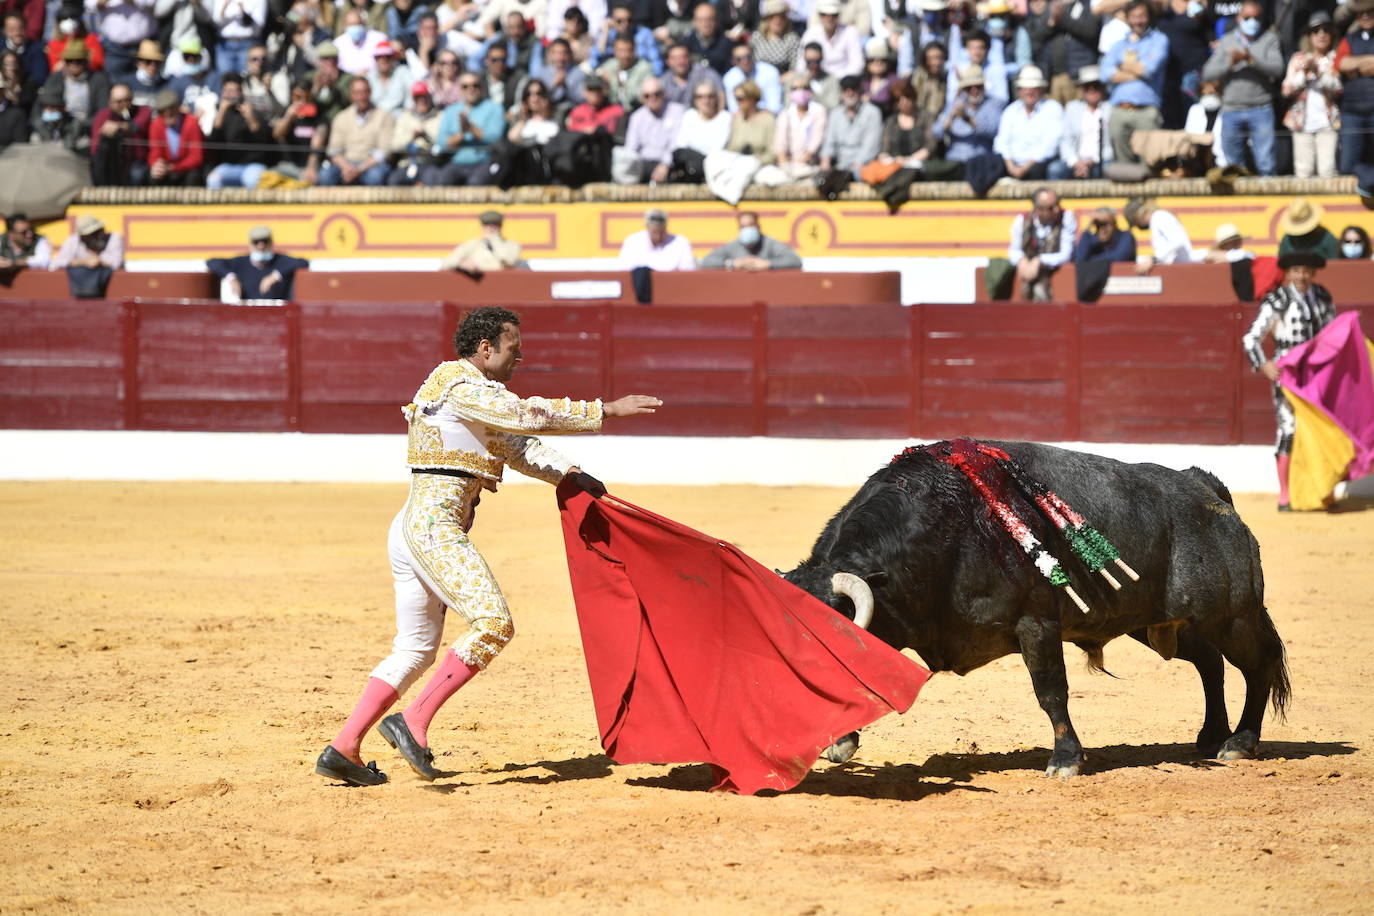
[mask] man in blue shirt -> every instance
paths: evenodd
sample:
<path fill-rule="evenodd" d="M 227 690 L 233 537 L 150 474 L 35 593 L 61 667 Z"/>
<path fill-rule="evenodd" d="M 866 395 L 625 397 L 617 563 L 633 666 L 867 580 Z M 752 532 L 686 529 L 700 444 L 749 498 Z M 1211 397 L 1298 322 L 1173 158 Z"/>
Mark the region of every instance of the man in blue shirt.
<path fill-rule="evenodd" d="M 232 258 L 214 258 L 207 261 L 208 270 L 223 281 L 227 281 L 225 292 L 225 301 L 238 301 L 248 299 L 289 300 L 292 296 L 294 275 L 296 271 L 308 268 L 308 261 L 274 252 L 271 229 L 264 225 L 249 230 L 250 253 Z"/>
<path fill-rule="evenodd" d="M 1028 65 L 1021 70 L 1016 81 L 1018 100 L 1010 104 L 1002 113 L 993 150 L 1002 157 L 1008 175 L 1019 180 L 1044 180 L 1050 165 L 1058 159 L 1059 142 L 1063 131 L 1063 108 L 1057 101 L 1045 97 L 1047 82 L 1038 66 Z"/>
<path fill-rule="evenodd" d="M 755 60 L 753 50 L 749 44 L 741 42 L 735 45 L 732 52 L 733 67 L 725 73 L 723 78 L 728 110 L 735 112 L 739 105 L 734 95 L 734 90 L 746 81 L 753 81 L 761 91 L 760 109 L 779 114 L 783 108 L 783 96 L 780 73 L 773 65 Z"/>
<path fill-rule="evenodd" d="M 982 69 L 975 66 L 964 71 L 959 81 L 959 93 L 940 115 L 933 127 L 935 140 L 948 143 L 945 158 L 952 161 L 966 162 L 975 157 L 992 151 L 1004 106 L 1003 102 L 987 97 Z"/>
<path fill-rule="evenodd" d="M 1093 261 L 1125 262 L 1134 263 L 1136 259 L 1136 244 L 1133 234 L 1119 230 L 1115 209 L 1103 205 L 1094 211 L 1087 229 L 1082 233 L 1073 252 L 1073 262 L 1078 263 Z"/>
<path fill-rule="evenodd" d="M 634 24 L 631 5 L 623 0 L 618 0 L 612 7 L 610 14 L 604 21 L 601 38 L 590 53 L 593 71 L 611 57 L 615 40 L 622 34 L 630 34 L 634 39 L 636 56 L 650 64 L 655 76 L 662 76 L 664 64 L 658 43 L 649 27 Z"/>
<path fill-rule="evenodd" d="M 1137 163 L 1141 159 L 1131 150 L 1130 137 L 1137 130 L 1159 129 L 1163 123 L 1161 109 L 1169 50 L 1168 38 L 1153 26 L 1153 12 L 1148 0 L 1134 0 L 1126 8 L 1126 22 L 1130 29 L 1129 34 L 1111 48 L 1103 58 L 1101 69 L 1103 80 L 1111 87 L 1110 100 L 1112 107 L 1109 129 L 1115 161 Z"/>
<path fill-rule="evenodd" d="M 504 134 L 506 126 L 504 112 L 496 101 L 482 98 L 482 83 L 479 74 L 469 72 L 461 75 L 457 84 L 461 99 L 445 109 L 440 122 L 434 153 L 437 158 L 448 157 L 448 162 L 441 166 L 429 166 L 422 172 L 421 183 L 425 185 L 483 185 L 491 183 L 491 148 Z"/>

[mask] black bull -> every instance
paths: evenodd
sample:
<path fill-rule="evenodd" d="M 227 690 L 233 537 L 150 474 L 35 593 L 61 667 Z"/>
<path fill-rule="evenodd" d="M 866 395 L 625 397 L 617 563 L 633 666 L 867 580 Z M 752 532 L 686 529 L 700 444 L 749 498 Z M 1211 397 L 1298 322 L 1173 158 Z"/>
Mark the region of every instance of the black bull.
<path fill-rule="evenodd" d="M 1011 504 L 1062 564 L 1091 611 L 1084 615 L 1059 588 L 1051 586 L 996 521 L 961 473 L 923 452 L 911 452 L 875 473 L 825 527 L 808 559 L 784 577 L 849 616 L 872 595 L 871 632 L 893 647 L 913 649 L 932 670 L 964 674 L 1005 655 L 1020 652 L 1029 671 L 1037 699 L 1053 724 L 1054 748 L 1045 775 L 1077 775 L 1085 755 L 1068 715 L 1068 691 L 1062 642 L 1075 643 L 1100 669 L 1104 644 L 1125 633 L 1151 646 L 1165 658 L 1178 657 L 1194 663 L 1202 682 L 1206 709 L 1196 745 L 1204 756 L 1232 759 L 1255 755 L 1267 700 L 1282 714 L 1290 696 L 1284 646 L 1263 604 L 1263 580 L 1257 541 L 1234 510 L 1229 492 L 1214 476 L 1194 468 L 1180 472 L 1152 464 L 1133 464 L 1032 443 L 996 443 L 1020 463 L 1028 474 L 1058 493 L 1110 540 L 1141 577 L 1117 591 L 1076 559 L 1057 530 L 1025 500 L 1014 497 Z M 1242 672 L 1247 686 L 1244 708 L 1234 733 L 1229 727 L 1223 687 L 1223 657 Z M 843 761 L 857 746 L 857 733 L 839 741 L 828 756 Z M 835 573 L 853 573 L 861 582 L 842 576 L 836 593 Z"/>

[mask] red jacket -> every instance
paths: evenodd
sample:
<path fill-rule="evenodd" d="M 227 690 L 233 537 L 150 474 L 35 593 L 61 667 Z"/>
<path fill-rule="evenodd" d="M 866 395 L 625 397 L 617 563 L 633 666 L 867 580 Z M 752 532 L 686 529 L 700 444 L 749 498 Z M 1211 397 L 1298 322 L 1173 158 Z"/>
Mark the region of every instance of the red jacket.
<path fill-rule="evenodd" d="M 124 143 L 131 160 L 146 161 L 148 156 L 148 139 L 152 114 L 151 109 L 145 106 L 135 106 L 132 110 L 131 129 L 125 133 Z M 111 109 L 107 107 L 97 112 L 92 123 L 90 152 L 93 158 L 98 155 L 103 141 L 102 127 L 111 118 Z"/>
<path fill-rule="evenodd" d="M 94 71 L 103 69 L 105 55 L 99 37 L 93 33 L 88 33 L 82 40 L 89 53 L 88 64 L 88 69 Z M 61 56 L 70 40 L 66 36 L 60 35 L 49 41 L 46 47 L 46 52 L 51 69 L 55 71 L 61 67 Z"/>
<path fill-rule="evenodd" d="M 148 161 L 150 165 L 162 160 L 169 160 L 172 172 L 187 172 L 202 167 L 204 160 L 203 138 L 196 118 L 179 112 L 180 145 L 178 154 L 174 159 L 170 156 L 167 141 L 167 124 L 161 114 L 154 119 L 149 130 L 149 148 Z"/>

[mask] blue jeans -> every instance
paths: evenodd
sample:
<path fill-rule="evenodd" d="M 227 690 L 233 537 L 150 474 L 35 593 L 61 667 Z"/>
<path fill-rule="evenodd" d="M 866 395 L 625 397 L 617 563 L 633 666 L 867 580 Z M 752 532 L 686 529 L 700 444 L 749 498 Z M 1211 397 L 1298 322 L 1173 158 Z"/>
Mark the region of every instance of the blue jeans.
<path fill-rule="evenodd" d="M 264 165 L 256 163 L 240 164 L 222 163 L 214 168 L 206 178 L 206 188 L 213 189 L 241 187 L 251 189 L 256 187 L 262 175 L 268 168 Z"/>
<path fill-rule="evenodd" d="M 389 170 L 385 163 L 379 163 L 363 171 L 355 183 L 367 186 L 380 186 L 384 184 Z M 337 186 L 345 184 L 342 174 L 336 165 L 331 161 L 326 163 L 319 171 L 319 186 Z"/>
<path fill-rule="evenodd" d="M 1341 175 L 1353 174 L 1357 165 L 1363 162 L 1374 162 L 1374 112 L 1363 113 L 1341 110 L 1340 143 L 1338 171 Z"/>
<path fill-rule="evenodd" d="M 108 41 L 102 42 L 105 55 L 104 69 L 111 82 L 121 82 L 127 77 L 131 76 L 136 69 L 135 58 L 138 43 L 123 45 Z"/>
<path fill-rule="evenodd" d="M 1073 180 L 1077 177 L 1073 174 L 1073 164 L 1057 158 L 1050 162 L 1047 168 L 1047 180 Z M 1093 164 L 1086 178 L 1100 178 L 1102 174 L 1102 164 Z"/>
<path fill-rule="evenodd" d="M 1223 130 L 1222 142 L 1224 155 L 1230 165 L 1244 166 L 1246 162 L 1246 141 L 1248 137 L 1257 173 L 1262 176 L 1271 176 L 1275 174 L 1274 142 L 1275 138 L 1274 114 L 1271 104 L 1252 108 L 1232 111 L 1223 111 L 1221 115 Z"/>
<path fill-rule="evenodd" d="M 258 43 L 250 39 L 238 39 L 234 40 L 221 40 L 216 46 L 214 52 L 215 70 L 221 75 L 229 73 L 244 73 L 246 69 L 248 50 Z"/>

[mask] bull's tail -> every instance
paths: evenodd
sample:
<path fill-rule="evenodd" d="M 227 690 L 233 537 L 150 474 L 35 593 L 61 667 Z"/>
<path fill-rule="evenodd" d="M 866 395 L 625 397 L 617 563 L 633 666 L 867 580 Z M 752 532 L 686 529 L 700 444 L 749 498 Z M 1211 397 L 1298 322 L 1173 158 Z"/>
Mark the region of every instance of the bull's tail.
<path fill-rule="evenodd" d="M 1270 683 L 1270 701 L 1273 712 L 1281 718 L 1285 718 L 1291 697 L 1291 687 L 1284 644 L 1276 629 L 1266 607 L 1262 608 L 1258 618 L 1260 633 L 1260 639 L 1272 659 Z"/>
<path fill-rule="evenodd" d="M 1197 480 L 1220 497 L 1229 505 L 1234 506 L 1234 501 L 1228 488 L 1213 474 L 1203 469 L 1196 467 L 1190 467 L 1182 473 Z"/>

